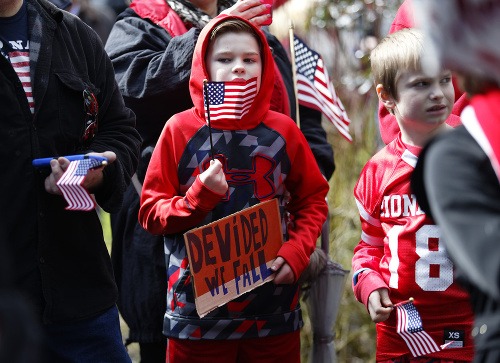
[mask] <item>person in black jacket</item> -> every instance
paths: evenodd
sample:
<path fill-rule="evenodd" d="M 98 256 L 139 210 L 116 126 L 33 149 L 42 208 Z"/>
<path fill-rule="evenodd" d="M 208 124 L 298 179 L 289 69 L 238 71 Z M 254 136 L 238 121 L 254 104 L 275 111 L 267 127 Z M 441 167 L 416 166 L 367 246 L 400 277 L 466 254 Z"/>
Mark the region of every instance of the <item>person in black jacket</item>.
<path fill-rule="evenodd" d="M 433 43 L 439 59 L 448 67 L 457 73 L 460 86 L 466 93 L 470 104 L 461 112 L 461 120 L 463 125 L 432 140 L 423 151 L 419 158 L 413 177 L 412 186 L 422 208 L 431 213 L 442 231 L 442 237 L 448 252 L 455 265 L 457 278 L 469 292 L 474 314 L 474 325 L 472 331 L 475 347 L 474 363 L 500 363 L 500 142 L 500 51 L 497 44 L 500 33 L 500 2 L 491 0 L 464 0 L 459 2 L 454 0 L 430 1 L 414 0 L 423 21 L 422 25 Z"/>
<path fill-rule="evenodd" d="M 30 303 L 42 332 L 43 362 L 78 361 L 99 361 L 130 362 L 122 341 L 116 304 L 118 292 L 98 213 L 95 209 L 89 212 L 66 210 L 67 204 L 56 183 L 69 165 L 66 155 L 94 153 L 108 158 L 108 165 L 89 171 L 82 184 L 92 194 L 101 208 L 110 212 L 119 210 L 125 191 L 136 168 L 141 139 L 135 127 L 135 114 L 125 106 L 115 80 L 112 65 L 97 34 L 79 19 L 57 8 L 46 0 L 1 0 L 0 5 L 0 117 L 1 160 L 0 185 L 4 193 L 0 201 L 2 216 L 0 223 L 0 253 L 8 251 L 11 286 Z M 33 158 L 60 157 L 50 162 L 50 166 L 37 169 L 32 164 Z M 89 103 L 87 96 L 96 99 Z"/>
<path fill-rule="evenodd" d="M 137 127 L 143 139 L 142 154 L 134 184 L 127 190 L 124 205 L 120 212 L 112 215 L 112 258 L 115 274 L 120 292 L 119 309 L 130 330 L 128 342 L 140 342 L 141 362 L 164 362 L 166 340 L 162 333 L 166 302 L 165 295 L 167 288 L 165 261 L 163 237 L 149 234 L 137 222 L 141 184 L 154 146 L 166 121 L 174 114 L 192 107 L 188 86 L 193 51 L 200 31 L 211 18 L 225 10 L 248 19 L 261 17 L 266 8 L 259 0 L 246 0 L 238 3 L 234 0 L 203 1 L 173 0 L 154 2 L 146 0 L 134 0 L 129 8 L 119 15 L 106 44 L 106 48 L 115 68 L 117 81 L 126 103 L 137 115 Z M 325 177 L 329 180 L 335 168 L 332 146 L 327 142 L 325 130 L 321 127 L 321 112 L 300 105 L 300 116 L 301 128 Z M 287 55 L 279 41 L 267 31 L 267 39 L 273 51 L 279 73 L 275 87 L 272 109 L 286 113 L 295 119 L 296 114 L 291 65 Z"/>

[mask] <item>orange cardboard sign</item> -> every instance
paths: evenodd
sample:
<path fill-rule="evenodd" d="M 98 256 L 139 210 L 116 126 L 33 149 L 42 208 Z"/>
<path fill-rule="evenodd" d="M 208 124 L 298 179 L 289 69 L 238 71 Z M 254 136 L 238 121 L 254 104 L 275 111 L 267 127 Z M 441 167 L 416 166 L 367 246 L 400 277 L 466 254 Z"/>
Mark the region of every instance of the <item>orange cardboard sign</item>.
<path fill-rule="evenodd" d="M 277 199 L 272 199 L 206 225 L 190 230 L 184 234 L 184 238 L 195 289 L 195 304 L 199 316 L 203 317 L 216 308 L 253 289 L 273 279 L 270 268 L 283 241 L 281 222 Z"/>

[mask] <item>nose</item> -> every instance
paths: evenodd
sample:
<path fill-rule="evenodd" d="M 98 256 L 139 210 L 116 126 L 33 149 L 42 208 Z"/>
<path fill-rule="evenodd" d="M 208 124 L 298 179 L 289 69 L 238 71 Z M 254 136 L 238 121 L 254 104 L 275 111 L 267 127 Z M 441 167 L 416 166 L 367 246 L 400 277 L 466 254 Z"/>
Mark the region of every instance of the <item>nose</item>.
<path fill-rule="evenodd" d="M 241 61 L 236 61 L 233 68 L 233 72 L 237 74 L 244 74 L 246 70 L 243 62 Z"/>
<path fill-rule="evenodd" d="M 433 99 L 440 99 L 444 97 L 444 93 L 440 83 L 433 86 L 431 90 L 431 95 L 429 96 Z"/>

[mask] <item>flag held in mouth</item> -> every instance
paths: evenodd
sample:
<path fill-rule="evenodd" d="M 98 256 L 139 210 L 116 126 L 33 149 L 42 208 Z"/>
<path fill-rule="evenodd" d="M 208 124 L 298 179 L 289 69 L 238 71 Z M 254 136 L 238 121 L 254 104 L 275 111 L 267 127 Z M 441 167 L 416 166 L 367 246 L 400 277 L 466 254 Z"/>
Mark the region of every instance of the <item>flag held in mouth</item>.
<path fill-rule="evenodd" d="M 206 103 L 205 112 L 205 119 L 212 121 L 227 119 L 240 120 L 243 116 L 247 114 L 254 100 L 257 93 L 257 78 L 253 78 L 242 82 L 237 81 L 219 82 L 208 82 L 204 88 L 204 98 Z"/>
<path fill-rule="evenodd" d="M 89 169 L 95 168 L 103 165 L 102 160 L 91 158 L 85 158 L 80 160 L 71 161 L 67 169 L 57 183 L 57 185 L 63 194 L 64 197 L 68 204 L 66 208 L 68 210 L 89 211 L 95 208 L 95 202 L 94 200 L 82 185 L 84 181 Z"/>

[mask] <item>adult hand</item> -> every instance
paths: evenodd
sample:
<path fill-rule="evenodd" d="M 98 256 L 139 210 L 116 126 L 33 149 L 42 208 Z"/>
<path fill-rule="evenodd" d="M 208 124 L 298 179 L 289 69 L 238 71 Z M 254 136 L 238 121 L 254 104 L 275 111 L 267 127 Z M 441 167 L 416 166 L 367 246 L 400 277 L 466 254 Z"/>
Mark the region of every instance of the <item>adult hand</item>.
<path fill-rule="evenodd" d="M 89 170 L 82 185 L 85 189 L 91 193 L 97 189 L 102 184 L 103 180 L 103 171 L 106 166 L 107 165 L 113 163 L 116 159 L 116 154 L 111 151 L 107 151 L 102 153 L 96 153 L 92 152 L 87 155 L 93 155 L 105 157 L 108 161 L 106 165 L 102 165 L 102 166 Z"/>
<path fill-rule="evenodd" d="M 257 26 L 263 25 L 271 16 L 268 9 L 269 5 L 263 4 L 262 0 L 239 0 L 231 7 L 221 12 L 223 14 L 238 16 L 250 21 L 252 23 Z"/>
<path fill-rule="evenodd" d="M 45 190 L 49 193 L 53 194 L 62 195 L 62 193 L 57 185 L 57 182 L 62 176 L 69 166 L 70 162 L 66 157 L 61 157 L 50 161 L 51 173 L 44 181 Z M 100 167 L 89 170 L 82 185 L 87 190 L 91 192 L 102 184 L 103 177 L 102 173 L 105 165 L 100 166 Z M 109 151 L 101 153 L 89 153 L 89 155 L 95 155 L 104 157 L 108 159 L 108 165 L 116 160 L 116 153 Z"/>
<path fill-rule="evenodd" d="M 292 270 L 288 263 L 279 255 L 275 260 L 272 265 L 271 270 L 276 273 L 276 275 L 273 281 L 276 284 L 292 284 L 295 280 L 295 278 Z"/>
<path fill-rule="evenodd" d="M 375 290 L 369 295 L 368 302 L 368 310 L 370 314 L 372 321 L 376 323 L 384 321 L 388 319 L 393 309 L 393 304 L 389 297 L 389 292 L 387 288 L 380 288 Z"/>

